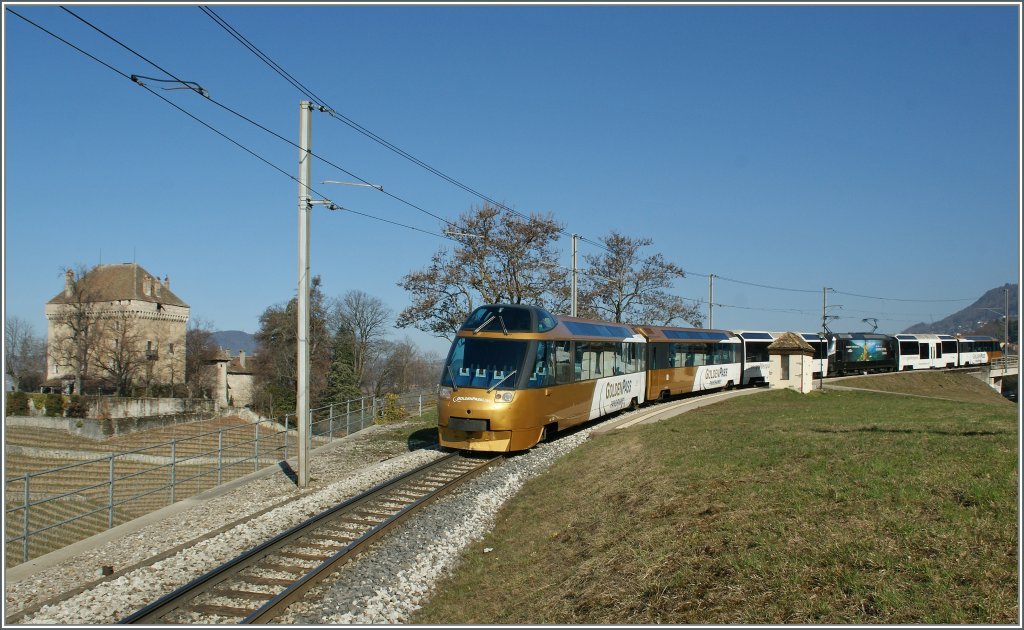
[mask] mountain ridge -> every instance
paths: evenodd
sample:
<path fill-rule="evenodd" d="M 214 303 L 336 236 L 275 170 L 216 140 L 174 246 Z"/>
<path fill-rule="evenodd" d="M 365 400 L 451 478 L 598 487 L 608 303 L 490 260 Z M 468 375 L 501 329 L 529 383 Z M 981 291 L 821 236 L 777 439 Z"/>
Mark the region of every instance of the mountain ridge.
<path fill-rule="evenodd" d="M 228 330 L 226 331 L 215 331 L 211 333 L 214 343 L 235 355 L 240 350 L 245 351 L 247 355 L 253 355 L 258 348 L 258 344 L 255 339 L 254 335 L 243 331 L 235 330 Z"/>
<path fill-rule="evenodd" d="M 1011 321 L 1019 315 L 1017 310 L 1019 284 L 1008 284 L 988 290 L 980 298 L 970 305 L 942 319 L 930 323 L 922 322 L 917 323 L 905 329 L 902 333 L 933 333 L 956 334 L 972 333 L 989 323 L 995 321 L 1001 324 L 1004 310 L 1004 290 L 1009 288 L 1009 316 Z"/>

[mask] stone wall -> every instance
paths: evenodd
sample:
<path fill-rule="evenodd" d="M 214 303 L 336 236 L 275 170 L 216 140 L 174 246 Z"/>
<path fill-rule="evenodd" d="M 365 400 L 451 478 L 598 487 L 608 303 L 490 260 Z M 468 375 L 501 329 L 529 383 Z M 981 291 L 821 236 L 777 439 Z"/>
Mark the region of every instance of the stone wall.
<path fill-rule="evenodd" d="M 179 424 L 217 417 L 220 414 L 210 411 L 204 412 L 182 413 L 147 417 L 128 417 L 100 419 L 96 418 L 80 418 L 9 416 L 5 418 L 5 425 L 9 427 L 22 427 L 64 430 L 71 434 L 93 439 L 101 439 Z"/>

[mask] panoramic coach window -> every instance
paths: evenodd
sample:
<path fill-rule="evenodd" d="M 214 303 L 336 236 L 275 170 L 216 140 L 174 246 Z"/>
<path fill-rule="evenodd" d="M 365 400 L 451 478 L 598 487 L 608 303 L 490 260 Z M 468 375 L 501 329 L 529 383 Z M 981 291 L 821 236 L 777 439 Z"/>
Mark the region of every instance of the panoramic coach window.
<path fill-rule="evenodd" d="M 900 355 L 911 355 L 918 354 L 919 350 L 919 346 L 918 342 L 914 341 L 900 341 L 899 344 Z"/>
<path fill-rule="evenodd" d="M 570 346 L 570 341 L 539 341 L 537 344 L 533 368 L 527 383 L 528 388 L 548 387 L 554 385 L 572 383 L 572 376 Z"/>
<path fill-rule="evenodd" d="M 527 382 L 527 387 L 547 387 L 554 383 L 554 365 L 552 349 L 553 342 L 538 341 L 536 347 L 535 359 L 530 376 Z"/>
<path fill-rule="evenodd" d="M 770 343 L 760 342 L 748 342 L 746 345 L 746 362 L 765 362 L 769 361 L 768 347 Z"/>

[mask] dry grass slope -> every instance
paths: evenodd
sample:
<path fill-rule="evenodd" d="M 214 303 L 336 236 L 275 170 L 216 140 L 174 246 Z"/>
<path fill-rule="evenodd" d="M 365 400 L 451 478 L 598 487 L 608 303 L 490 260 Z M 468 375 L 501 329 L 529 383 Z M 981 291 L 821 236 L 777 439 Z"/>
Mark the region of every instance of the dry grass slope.
<path fill-rule="evenodd" d="M 834 379 L 834 383 L 839 385 L 885 392 L 892 392 L 959 400 L 966 402 L 991 405 L 1014 405 L 979 379 L 960 371 L 951 372 L 947 371 L 911 371 L 906 372 L 840 379 Z"/>
<path fill-rule="evenodd" d="M 779 390 L 706 407 L 658 424 L 599 436 L 556 464 L 550 472 L 532 480 L 500 514 L 494 532 L 470 548 L 456 574 L 438 586 L 433 600 L 414 618 L 414 622 L 457 624 L 773 624 L 796 623 L 841 624 L 1012 624 L 1018 619 L 1017 410 L 994 393 L 981 404 L 854 392 L 799 394 Z M 942 390 L 973 389 L 970 381 Z"/>

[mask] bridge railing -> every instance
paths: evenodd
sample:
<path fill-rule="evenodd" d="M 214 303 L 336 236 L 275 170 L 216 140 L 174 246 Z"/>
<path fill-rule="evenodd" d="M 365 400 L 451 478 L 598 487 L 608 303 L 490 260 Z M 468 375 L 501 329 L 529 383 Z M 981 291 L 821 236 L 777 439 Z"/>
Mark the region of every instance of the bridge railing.
<path fill-rule="evenodd" d="M 1015 355 L 1011 356 L 1006 356 L 993 360 L 989 365 L 989 371 L 1015 371 L 1019 369 L 1019 357 Z"/>

